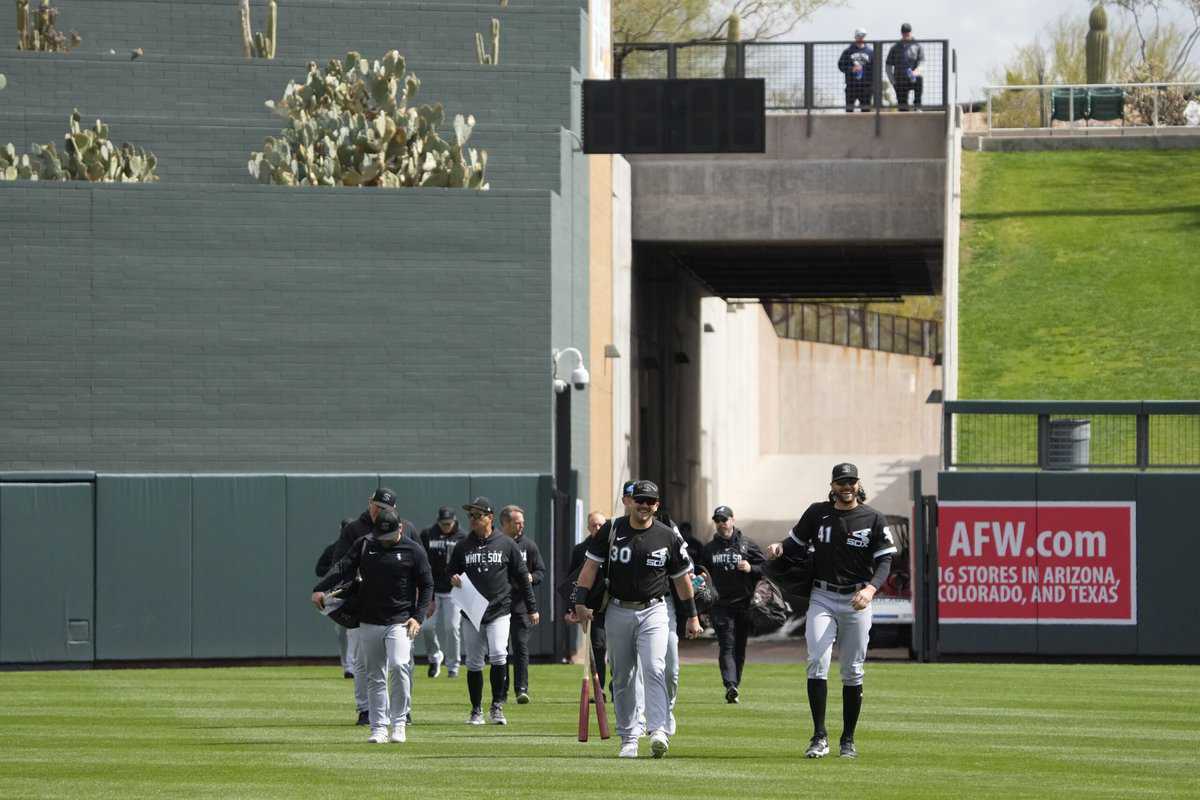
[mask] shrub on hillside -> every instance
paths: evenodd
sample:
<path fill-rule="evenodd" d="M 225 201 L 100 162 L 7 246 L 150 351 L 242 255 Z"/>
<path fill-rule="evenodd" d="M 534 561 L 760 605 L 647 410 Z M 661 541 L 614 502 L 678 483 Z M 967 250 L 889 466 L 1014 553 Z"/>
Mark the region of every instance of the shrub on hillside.
<path fill-rule="evenodd" d="M 418 78 L 407 71 L 404 58 L 395 49 L 373 63 L 353 51 L 340 61 L 332 59 L 324 69 L 311 61 L 303 85 L 290 81 L 281 100 L 265 104 L 290 122 L 278 138 L 268 137 L 261 152 L 253 152 L 248 165 L 250 174 L 263 184 L 318 186 L 446 187 L 488 190 L 485 175 L 487 152 L 464 148 L 475 123 L 474 116 L 454 118 L 454 142 L 445 142 L 438 133 L 445 117 L 442 104 L 410 106 L 421 85 Z"/>
<path fill-rule="evenodd" d="M 31 146 L 30 154 L 18 156 L 11 142 L 0 150 L 0 178 L 7 180 L 25 179 L 29 180 L 111 182 L 153 182 L 159 180 L 155 172 L 157 160 L 154 154 L 127 143 L 116 146 L 109 139 L 109 127 L 98 119 L 92 129 L 86 130 L 81 127 L 79 110 L 74 110 L 70 118 L 70 128 L 64 137 L 64 150 L 60 153 L 52 143 Z"/>

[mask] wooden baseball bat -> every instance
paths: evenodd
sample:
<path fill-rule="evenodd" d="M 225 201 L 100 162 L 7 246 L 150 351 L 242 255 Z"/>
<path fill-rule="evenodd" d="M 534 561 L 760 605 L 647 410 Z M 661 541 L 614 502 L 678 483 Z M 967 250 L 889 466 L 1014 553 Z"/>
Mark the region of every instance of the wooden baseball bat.
<path fill-rule="evenodd" d="M 583 675 L 581 685 L 581 692 L 578 723 L 578 741 L 587 743 L 589 734 L 589 688 L 591 684 L 591 661 L 589 626 L 589 622 L 585 621 L 580 625 L 585 643 L 583 665 Z"/>
<path fill-rule="evenodd" d="M 593 669 L 592 676 L 596 706 L 597 721 L 601 739 L 606 740 L 610 738 L 610 733 L 603 690 L 597 671 Z M 589 653 L 591 652 L 590 636 L 587 645 Z"/>

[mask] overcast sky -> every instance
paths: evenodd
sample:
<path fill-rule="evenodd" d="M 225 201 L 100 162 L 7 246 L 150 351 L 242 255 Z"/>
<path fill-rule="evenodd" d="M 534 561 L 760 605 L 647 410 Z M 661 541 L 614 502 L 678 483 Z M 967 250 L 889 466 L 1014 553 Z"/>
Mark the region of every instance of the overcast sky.
<path fill-rule="evenodd" d="M 866 27 L 871 38 L 893 38 L 898 36 L 899 24 L 909 21 L 917 38 L 948 39 L 958 54 L 960 100 L 981 99 L 980 87 L 988 82 L 986 75 L 995 67 L 1003 63 L 1015 47 L 1029 42 L 1051 22 L 1068 10 L 1085 16 L 1091 4 L 1085 0 L 910 0 L 906 2 L 883 2 L 879 0 L 849 0 L 848 7 L 826 9 L 815 15 L 813 20 L 798 27 L 789 38 L 797 40 L 822 40 L 849 39 L 856 26 Z M 1110 10 L 1110 24 L 1116 21 L 1118 12 Z"/>

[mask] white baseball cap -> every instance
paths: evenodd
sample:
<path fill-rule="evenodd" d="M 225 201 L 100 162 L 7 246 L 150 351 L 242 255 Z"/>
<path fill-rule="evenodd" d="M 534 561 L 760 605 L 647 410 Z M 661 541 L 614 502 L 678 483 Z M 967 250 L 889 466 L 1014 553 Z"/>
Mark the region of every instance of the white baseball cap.
<path fill-rule="evenodd" d="M 863 28 L 860 27 L 855 29 L 854 34 L 854 38 L 865 38 L 867 35 L 867 31 Z"/>

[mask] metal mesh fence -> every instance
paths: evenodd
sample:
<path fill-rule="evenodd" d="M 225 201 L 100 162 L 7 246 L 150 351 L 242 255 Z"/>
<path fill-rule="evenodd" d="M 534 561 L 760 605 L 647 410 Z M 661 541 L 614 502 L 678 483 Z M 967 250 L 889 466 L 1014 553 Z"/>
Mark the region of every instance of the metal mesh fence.
<path fill-rule="evenodd" d="M 949 48 L 945 39 L 907 43 L 891 41 L 867 43 L 875 60 L 856 78 L 852 73 L 850 84 L 839 66 L 839 59 L 849 42 L 745 42 L 734 46 L 723 42 L 623 44 L 615 45 L 616 77 L 624 79 L 720 78 L 727 77 L 762 78 L 766 86 L 766 106 L 768 110 L 823 110 L 846 109 L 848 100 L 862 110 L 875 110 L 877 94 L 884 108 L 902 106 L 941 109 L 945 108 Z M 913 45 L 920 45 L 920 63 L 910 75 L 909 66 L 919 56 Z M 889 70 L 885 63 L 895 46 L 895 68 Z M 906 103 L 898 103 L 901 94 Z"/>
<path fill-rule="evenodd" d="M 941 325 L 936 321 L 894 316 L 849 306 L 815 303 L 782 303 L 772 302 L 765 304 L 767 312 L 775 327 L 778 335 L 784 338 L 884 351 L 900 354 L 934 358 L 941 352 Z"/>
<path fill-rule="evenodd" d="M 1082 404 L 1076 411 L 1069 403 L 1032 403 L 1008 404 L 1000 402 L 952 402 L 947 405 L 947 466 L 971 468 L 1014 468 L 1080 470 L 1173 468 L 1177 469 L 1200 469 L 1200 403 L 1172 404 L 1196 407 L 1194 412 L 1180 411 L 1158 414 L 1139 403 Z M 1022 411 L 1006 412 L 1005 406 L 1025 406 Z"/>

